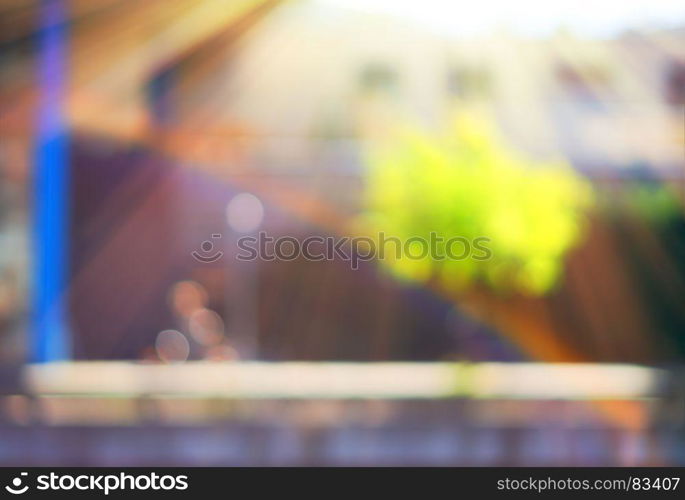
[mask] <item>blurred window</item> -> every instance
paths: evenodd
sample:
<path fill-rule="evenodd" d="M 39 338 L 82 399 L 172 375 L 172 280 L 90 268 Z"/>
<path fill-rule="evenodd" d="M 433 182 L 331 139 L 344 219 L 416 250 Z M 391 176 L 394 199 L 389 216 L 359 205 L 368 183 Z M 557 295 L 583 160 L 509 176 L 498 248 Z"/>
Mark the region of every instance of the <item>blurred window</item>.
<path fill-rule="evenodd" d="M 454 96 L 466 99 L 472 99 L 486 97 L 490 95 L 491 87 L 491 75 L 485 68 L 479 67 L 459 66 L 461 67 L 453 67 L 448 73 L 447 82 L 448 92 Z"/>
<path fill-rule="evenodd" d="M 665 93 L 665 99 L 668 104 L 678 107 L 685 104 L 685 63 L 681 61 L 674 61 L 669 64 L 666 72 Z"/>
<path fill-rule="evenodd" d="M 389 65 L 381 62 L 368 63 L 368 64 L 362 68 L 359 81 L 362 91 L 370 93 L 385 94 L 393 94 L 398 91 L 399 83 L 399 76 L 397 71 Z"/>
<path fill-rule="evenodd" d="M 556 73 L 557 79 L 565 94 L 575 102 L 593 107 L 601 106 L 603 97 L 605 97 L 612 92 L 613 84 L 613 80 L 610 70 L 604 66 L 597 64 L 574 64 L 562 63 L 557 66 Z"/>

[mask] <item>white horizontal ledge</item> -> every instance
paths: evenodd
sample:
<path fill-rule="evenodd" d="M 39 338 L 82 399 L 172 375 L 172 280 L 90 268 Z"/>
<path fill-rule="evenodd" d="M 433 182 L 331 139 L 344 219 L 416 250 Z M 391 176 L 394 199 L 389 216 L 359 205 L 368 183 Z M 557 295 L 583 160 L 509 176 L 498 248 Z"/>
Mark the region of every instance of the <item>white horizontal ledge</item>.
<path fill-rule="evenodd" d="M 501 398 L 524 399 L 635 399 L 655 396 L 664 375 L 660 370 L 632 365 L 519 363 L 389 363 L 211 362 L 190 362 L 164 365 L 121 362 L 66 362 L 34 365 L 25 367 L 25 382 L 30 393 L 38 395 L 59 395 L 113 397 L 172 396 L 239 398 L 384 398 L 393 399 L 465 397 L 491 399 Z"/>

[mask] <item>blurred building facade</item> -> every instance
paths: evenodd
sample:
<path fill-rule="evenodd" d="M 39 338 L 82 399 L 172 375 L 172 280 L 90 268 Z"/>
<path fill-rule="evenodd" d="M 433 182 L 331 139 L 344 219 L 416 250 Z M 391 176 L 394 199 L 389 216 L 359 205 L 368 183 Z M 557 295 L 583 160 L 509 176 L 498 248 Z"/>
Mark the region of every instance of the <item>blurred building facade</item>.
<path fill-rule="evenodd" d="M 235 194 L 252 192 L 266 208 L 263 228 L 275 235 L 343 234 L 363 206 L 365 132 L 393 120 L 405 120 L 438 132 L 459 107 L 477 108 L 488 115 L 516 148 L 542 158 L 566 157 L 610 197 L 635 182 L 667 186 L 682 194 L 682 31 L 625 34 L 610 40 L 586 40 L 563 31 L 546 40 L 523 39 L 504 32 L 474 40 L 449 39 L 398 22 L 304 2 L 282 5 L 272 2 L 241 2 L 230 9 L 214 2 L 155 2 L 135 7 L 129 2 L 70 3 L 70 87 L 65 108 L 74 134 L 71 149 L 73 180 L 70 314 L 77 358 L 138 358 L 153 346 L 157 332 L 180 327 L 168 298 L 176 282 L 192 279 L 208 291 L 210 308 L 219 312 L 236 344 L 251 336 L 258 349 L 245 348 L 245 356 L 272 359 L 415 359 L 468 358 L 519 359 L 532 355 L 525 348 L 537 330 L 554 337 L 580 360 L 649 362 L 679 359 L 683 356 L 683 225 L 682 214 L 657 225 L 629 211 L 593 215 L 586 241 L 569 256 L 565 283 L 546 298 L 496 297 L 465 307 L 431 290 L 395 284 L 371 265 L 353 273 L 340 263 L 267 263 L 250 270 L 235 264 L 235 236 L 226 225 L 225 207 Z M 35 108 L 33 6 L 11 6 L 19 21 L 3 38 L 3 173 L 8 182 L 3 195 L 6 201 L 3 294 L 8 351 L 19 357 L 26 288 L 26 220 L 31 148 L 31 110 Z M 222 234 L 221 249 L 228 254 L 216 265 L 199 264 L 190 254 L 213 234 Z"/>

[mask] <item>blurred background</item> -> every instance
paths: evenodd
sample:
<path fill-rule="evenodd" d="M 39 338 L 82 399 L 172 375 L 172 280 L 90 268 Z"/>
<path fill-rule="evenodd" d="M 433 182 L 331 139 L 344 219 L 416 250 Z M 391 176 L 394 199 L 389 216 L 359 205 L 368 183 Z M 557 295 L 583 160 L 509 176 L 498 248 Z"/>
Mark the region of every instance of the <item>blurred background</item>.
<path fill-rule="evenodd" d="M 669 0 L 597 1 L 591 9 L 570 1 L 500 1 L 280 0 L 0 0 L 0 465 L 685 465 L 685 4 Z M 239 261 L 237 239 L 263 231 L 273 236 L 367 236 L 488 238 L 489 260 L 388 259 L 365 262 L 355 271 L 343 260 Z"/>

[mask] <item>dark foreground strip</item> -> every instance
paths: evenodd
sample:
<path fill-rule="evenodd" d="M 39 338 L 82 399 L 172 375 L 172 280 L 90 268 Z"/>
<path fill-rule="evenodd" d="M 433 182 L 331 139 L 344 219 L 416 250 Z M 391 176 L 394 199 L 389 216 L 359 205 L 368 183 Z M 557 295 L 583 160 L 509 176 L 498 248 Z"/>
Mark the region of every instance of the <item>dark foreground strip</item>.
<path fill-rule="evenodd" d="M 117 498 L 145 497 L 210 498 L 274 498 L 281 495 L 294 498 L 308 497 L 323 498 L 336 497 L 363 498 L 400 492 L 406 498 L 475 498 L 482 497 L 521 498 L 617 498 L 624 496 L 683 498 L 685 483 L 682 468 L 326 468 L 56 468 L 0 468 L 0 496 L 5 498 L 18 497 L 66 497 L 79 496 Z"/>

